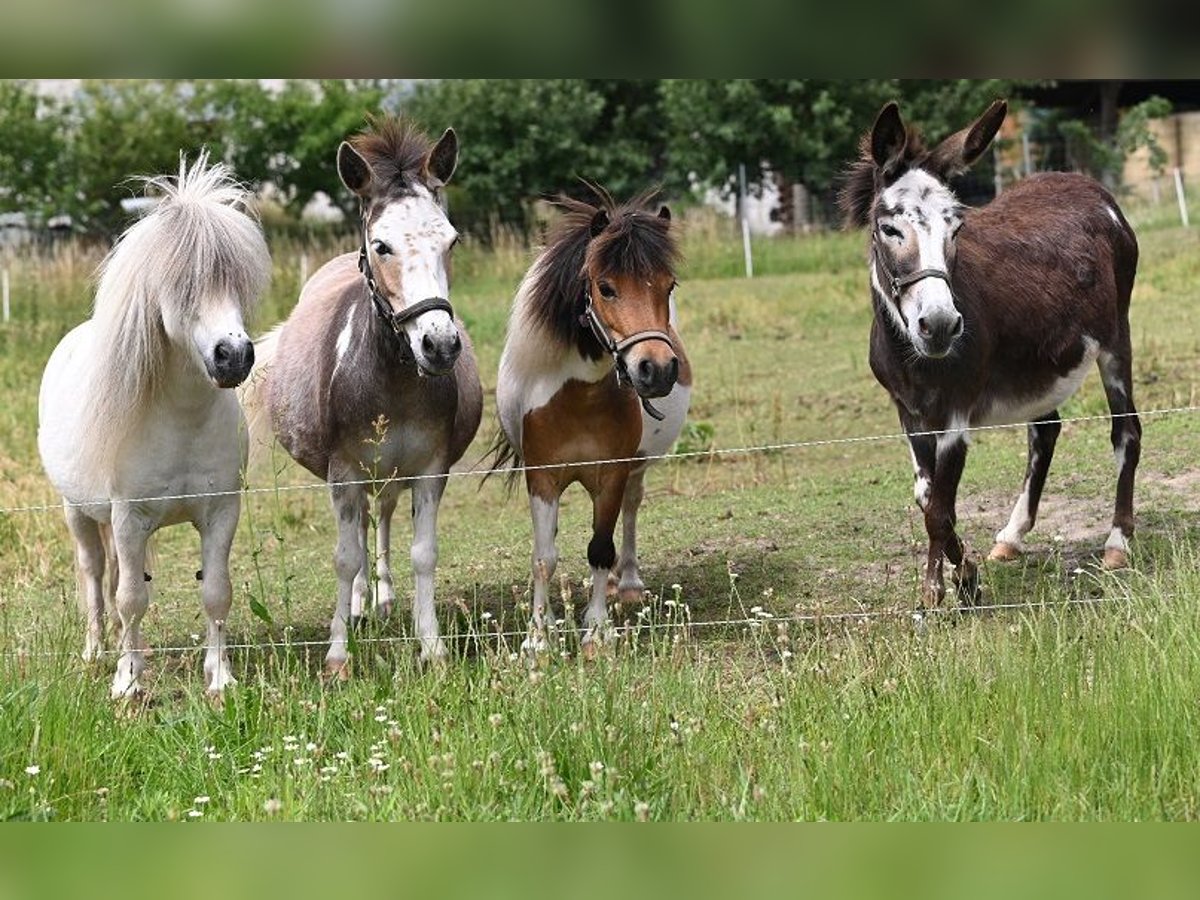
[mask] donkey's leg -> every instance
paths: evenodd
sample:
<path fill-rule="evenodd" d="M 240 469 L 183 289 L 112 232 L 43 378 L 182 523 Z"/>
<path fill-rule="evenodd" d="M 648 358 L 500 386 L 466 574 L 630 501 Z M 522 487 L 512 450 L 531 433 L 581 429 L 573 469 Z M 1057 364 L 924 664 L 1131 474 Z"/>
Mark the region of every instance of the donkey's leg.
<path fill-rule="evenodd" d="M 928 504 L 934 472 L 936 467 L 936 439 L 931 435 L 918 435 L 910 434 L 908 438 L 910 447 L 910 454 L 914 470 L 914 499 L 923 512 Z M 910 429 L 906 423 L 906 430 Z"/>
<path fill-rule="evenodd" d="M 65 513 L 68 526 L 75 543 L 76 563 L 80 584 L 80 604 L 85 615 L 86 625 L 83 659 L 90 662 L 98 660 L 102 654 L 104 642 L 105 598 L 103 580 L 106 562 L 106 554 L 98 523 L 86 515 L 77 507 L 65 506 Z"/>
<path fill-rule="evenodd" d="M 347 484 L 331 469 L 331 497 L 338 529 L 338 537 L 334 555 L 334 565 L 337 578 L 337 597 L 335 611 L 330 627 L 330 647 L 326 657 L 326 674 L 344 679 L 349 677 L 348 628 L 350 621 L 353 585 L 363 566 L 365 554 L 361 524 L 366 515 L 367 502 L 363 485 Z"/>
<path fill-rule="evenodd" d="M 149 605 L 149 587 L 144 578 L 147 544 L 152 524 L 114 504 L 113 537 L 122 575 L 116 587 L 116 605 L 122 628 L 119 643 L 120 654 L 110 692 L 114 699 L 134 697 L 142 691 L 140 676 L 145 666 L 144 646 L 140 637 L 140 623 Z"/>
<path fill-rule="evenodd" d="M 212 499 L 207 520 L 200 526 L 202 563 L 201 594 L 207 620 L 207 633 L 204 671 L 206 690 L 211 695 L 220 697 L 226 688 L 236 685 L 226 647 L 226 623 L 232 603 L 232 585 L 229 572 L 229 555 L 236 531 L 240 512 L 240 497 L 234 495 Z"/>
<path fill-rule="evenodd" d="M 929 545 L 922 599 L 926 605 L 940 605 L 945 593 L 943 574 L 943 556 L 957 568 L 955 578 L 961 598 L 970 602 L 974 600 L 978 581 L 975 565 L 965 558 L 964 547 L 955 530 L 956 520 L 955 508 L 957 491 L 967 456 L 967 445 L 965 431 L 962 427 L 946 431 L 936 439 L 936 464 L 924 515 Z"/>
<path fill-rule="evenodd" d="M 1107 570 L 1128 567 L 1129 539 L 1134 531 L 1133 498 L 1135 474 L 1140 457 L 1142 428 L 1133 401 L 1130 345 L 1127 333 L 1118 348 L 1102 350 L 1097 359 L 1112 419 L 1111 439 L 1117 466 L 1118 478 L 1113 526 L 1105 545 L 1103 564 Z"/>
<path fill-rule="evenodd" d="M 1004 561 L 1013 560 L 1020 554 L 1024 537 L 1034 526 L 1042 493 L 1062 426 L 1058 411 L 1054 410 L 1028 425 L 1028 464 L 1023 489 L 1010 516 L 1008 524 L 996 534 L 996 542 L 989 555 L 989 559 Z"/>
<path fill-rule="evenodd" d="M 622 533 L 622 545 L 616 568 L 619 579 L 617 587 L 620 598 L 625 602 L 635 602 L 641 599 L 645 587 L 640 575 L 637 551 L 637 520 L 639 508 L 644 496 L 644 483 L 645 467 L 630 473 L 625 489 L 621 509 Z"/>
<path fill-rule="evenodd" d="M 434 599 L 435 573 L 438 553 L 437 532 L 437 514 L 446 483 L 446 478 L 419 478 L 411 485 L 414 540 L 410 552 L 415 576 L 415 590 L 412 609 L 415 631 L 420 641 L 420 661 L 425 662 L 439 662 L 447 656 L 447 650 L 440 636 L 435 612 Z"/>
<path fill-rule="evenodd" d="M 629 464 L 610 464 L 597 469 L 595 480 L 587 485 L 593 501 L 593 534 L 588 546 L 588 560 L 592 576 L 591 597 L 583 618 L 585 631 L 581 641 L 587 647 L 599 637 L 607 620 L 607 577 L 617 559 L 613 535 L 627 490 L 629 479 Z"/>
<path fill-rule="evenodd" d="M 377 592 L 375 602 L 375 613 L 378 618 L 385 619 L 391 615 L 396 599 L 390 556 L 391 548 L 391 527 L 393 515 L 397 506 L 400 486 L 392 481 L 382 488 L 377 498 L 376 556 Z"/>

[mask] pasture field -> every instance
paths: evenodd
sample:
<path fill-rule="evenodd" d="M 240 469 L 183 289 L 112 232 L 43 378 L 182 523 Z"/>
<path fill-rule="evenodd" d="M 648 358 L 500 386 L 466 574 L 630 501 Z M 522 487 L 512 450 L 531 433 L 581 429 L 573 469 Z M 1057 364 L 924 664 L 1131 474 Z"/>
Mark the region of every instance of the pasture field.
<path fill-rule="evenodd" d="M 477 346 L 488 404 L 478 440 L 449 484 L 440 519 L 439 618 L 456 651 L 445 670 L 418 669 L 406 611 L 360 632 L 352 682 L 326 686 L 319 677 L 333 601 L 333 523 L 326 491 L 280 455 L 253 464 L 232 560 L 236 601 L 230 624 L 237 686 L 219 708 L 202 697 L 197 536 L 183 527 L 160 532 L 145 636 L 153 645 L 148 703 L 129 709 L 108 701 L 111 664 L 84 665 L 69 538 L 59 510 L 16 509 L 57 503 L 36 458 L 36 393 L 42 366 L 61 334 L 87 314 L 95 254 L 72 247 L 38 259 L 12 258 L 13 321 L 0 329 L 0 593 L 0 818 L 73 820 L 414 819 L 1194 819 L 1200 817 L 1200 417 L 1188 412 L 1146 417 L 1132 571 L 1108 575 L 1096 566 L 1112 512 L 1115 478 L 1106 420 L 1066 423 L 1028 555 L 1013 564 L 982 566 L 986 609 L 913 616 L 925 537 L 893 411 L 865 361 L 870 314 L 861 233 L 757 240 L 755 280 L 740 278 L 741 247 L 717 222 L 695 219 L 687 227 L 679 301 L 682 331 L 696 374 L 691 423 L 677 449 L 692 454 L 653 469 L 641 518 L 645 603 L 612 610 L 621 636 L 590 663 L 579 658 L 573 619 L 583 588 L 590 507 L 578 488 L 565 495 L 560 537 L 562 645 L 532 669 L 516 653 L 528 609 L 530 529 L 525 498 L 473 473 L 494 430 L 494 381 L 509 301 L 531 253 L 517 242 L 456 250 L 454 301 Z M 1145 411 L 1198 405 L 1200 331 L 1194 308 L 1200 265 L 1196 234 L 1134 210 L 1143 255 L 1132 310 L 1137 404 Z M 971 553 L 985 555 L 1018 494 L 1025 464 L 1025 432 L 1018 428 L 976 434 L 960 493 L 959 524 Z M 295 301 L 301 252 L 313 271 L 331 247 L 275 245 L 276 274 L 255 331 L 277 322 Z M 1095 373 L 1062 416 L 1101 416 L 1107 408 Z M 394 531 L 397 587 L 409 585 L 406 522 Z M 749 452 L 708 452 L 798 442 L 805 446 Z"/>

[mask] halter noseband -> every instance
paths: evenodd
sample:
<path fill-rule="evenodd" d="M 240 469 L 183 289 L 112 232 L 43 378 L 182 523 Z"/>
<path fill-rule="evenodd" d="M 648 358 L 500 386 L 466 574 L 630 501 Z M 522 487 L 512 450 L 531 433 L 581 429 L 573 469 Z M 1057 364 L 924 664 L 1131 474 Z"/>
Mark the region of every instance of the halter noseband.
<path fill-rule="evenodd" d="M 362 228 L 362 238 L 358 266 L 365 279 L 370 297 L 376 313 L 383 322 L 388 325 L 398 337 L 401 333 L 404 325 L 427 312 L 441 310 L 454 317 L 454 310 L 447 298 L 431 297 L 409 305 L 398 311 L 394 311 L 378 287 L 369 261 L 367 245 L 367 218 L 365 204 L 361 214 Z M 401 352 L 407 361 L 416 361 L 408 340 L 400 340 Z"/>
<path fill-rule="evenodd" d="M 619 384 L 633 386 L 623 354 L 629 349 L 637 344 L 647 341 L 656 340 L 665 342 L 674 349 L 673 341 L 667 333 L 657 330 L 646 330 L 637 332 L 618 341 L 614 339 L 611 333 L 595 311 L 590 291 L 585 287 L 585 309 L 580 318 L 581 324 L 586 324 L 606 352 L 612 356 Z M 659 422 L 666 417 L 650 403 L 648 399 L 639 395 L 640 402 L 647 414 Z"/>
<path fill-rule="evenodd" d="M 927 278 L 939 278 L 945 282 L 950 293 L 952 301 L 957 303 L 950 275 L 947 270 L 935 268 L 925 268 L 903 276 L 898 276 L 890 272 L 878 249 L 878 238 L 872 235 L 872 248 L 875 262 L 885 277 L 885 282 L 890 290 L 891 298 L 898 303 L 905 290 L 915 284 Z"/>

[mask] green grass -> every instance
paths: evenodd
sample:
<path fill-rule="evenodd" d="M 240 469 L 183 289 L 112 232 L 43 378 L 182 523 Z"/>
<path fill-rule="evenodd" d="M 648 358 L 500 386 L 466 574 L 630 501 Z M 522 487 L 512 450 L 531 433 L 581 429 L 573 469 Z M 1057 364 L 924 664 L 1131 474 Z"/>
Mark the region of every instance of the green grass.
<path fill-rule="evenodd" d="M 91 670 L 77 659 L 83 631 L 75 611 L 71 548 L 59 512 L 0 514 L 0 817 L 73 819 L 420 818 L 477 819 L 1196 818 L 1200 766 L 1194 752 L 1200 486 L 1194 415 L 1146 419 L 1134 572 L 1108 577 L 1095 570 L 1115 487 L 1106 422 L 1066 425 L 1029 555 L 1009 567 L 984 566 L 985 599 L 1029 608 L 911 622 L 924 537 L 903 442 L 894 439 L 672 461 L 652 470 L 642 522 L 643 570 L 652 594 L 645 607 L 614 610 L 618 623 L 640 624 L 590 665 L 577 660 L 574 628 L 565 623 L 563 649 L 532 673 L 513 653 L 527 614 L 530 531 L 524 500 L 467 474 L 452 480 L 440 515 L 439 616 L 457 652 L 445 672 L 417 670 L 405 614 L 363 633 L 352 683 L 327 688 L 318 677 L 333 593 L 333 523 L 326 494 L 292 464 L 256 465 L 234 554 L 233 639 L 258 646 L 233 652 L 240 685 L 218 709 L 202 698 L 199 650 L 161 651 L 151 657 L 151 703 L 128 711 L 106 699 L 112 661 Z M 715 220 L 687 222 L 679 298 L 683 334 L 697 375 L 689 446 L 721 449 L 896 432 L 895 414 L 865 364 L 869 321 L 861 234 L 755 240 L 756 279 L 741 278 L 741 244 Z M 59 336 L 86 314 L 94 255 L 70 250 L 53 259 L 13 260 L 14 322 L 0 329 L 0 507 L 57 502 L 36 459 L 36 391 L 41 368 Z M 1147 215 L 1133 316 L 1137 402 L 1144 409 L 1196 404 L 1200 334 L 1191 311 L 1200 269 L 1194 234 Z M 531 254 L 506 240 L 490 251 L 468 244 L 456 255 L 454 299 L 477 345 L 489 408 L 467 465 L 479 460 L 492 428 L 492 389 L 511 293 Z M 1024 433 L 1007 430 L 977 436 L 960 493 L 959 524 L 972 552 L 987 553 L 991 534 L 1006 521 L 1024 470 Z M 145 634 L 156 647 L 193 647 L 203 621 L 193 575 L 199 540 L 187 528 L 162 531 Z M 590 510 L 581 491 L 568 492 L 559 540 L 563 596 L 581 603 Z M 270 326 L 295 302 L 301 252 L 312 270 L 337 247 L 275 245 L 276 277 L 257 324 Z M 1096 377 L 1062 411 L 1068 417 L 1105 412 Z M 397 586 L 407 586 L 407 527 L 395 532 Z M 863 621 L 811 617 L 865 611 Z M 763 625 L 705 625 L 751 617 Z"/>

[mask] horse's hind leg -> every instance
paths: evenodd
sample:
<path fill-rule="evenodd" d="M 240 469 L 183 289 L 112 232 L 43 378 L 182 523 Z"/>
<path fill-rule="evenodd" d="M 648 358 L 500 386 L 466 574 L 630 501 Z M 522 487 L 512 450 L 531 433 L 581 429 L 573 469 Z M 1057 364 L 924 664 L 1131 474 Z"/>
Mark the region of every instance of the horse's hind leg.
<path fill-rule="evenodd" d="M 1128 566 L 1129 540 L 1134 531 L 1133 498 L 1135 474 L 1140 457 L 1142 428 L 1134 405 L 1132 390 L 1132 372 L 1130 343 L 1126 331 L 1117 348 L 1101 350 L 1098 363 L 1112 419 L 1111 438 L 1118 474 L 1115 509 L 1111 532 L 1105 544 L 1103 564 L 1106 569 L 1122 568 Z"/>
<path fill-rule="evenodd" d="M 377 501 L 376 560 L 377 590 L 375 602 L 375 615 L 382 620 L 389 617 L 394 607 L 396 596 L 391 565 L 391 526 L 399 495 L 399 486 L 389 482 L 381 491 Z"/>
<path fill-rule="evenodd" d="M 105 595 L 103 580 L 106 564 L 106 549 L 101 537 L 99 524 L 76 507 L 66 506 L 65 511 L 67 523 L 75 543 L 77 573 L 79 578 L 80 600 L 86 622 L 85 641 L 82 655 L 84 660 L 91 662 L 99 659 L 103 651 L 104 639 Z"/>
<path fill-rule="evenodd" d="M 240 514 L 240 497 L 235 496 L 214 498 L 204 527 L 200 529 L 202 565 L 201 574 L 201 594 L 207 620 L 207 633 L 204 669 L 206 692 L 216 697 L 221 696 L 226 688 L 236 685 L 226 647 L 226 625 L 232 602 L 232 586 L 229 570 L 229 557 Z"/>
<path fill-rule="evenodd" d="M 631 473 L 626 484 L 621 509 L 622 533 L 622 544 L 615 572 L 619 578 L 617 588 L 620 599 L 624 602 L 635 602 L 641 599 L 645 587 L 640 575 L 637 551 L 637 519 L 640 506 L 644 496 L 644 481 L 645 469 L 641 468 Z"/>
<path fill-rule="evenodd" d="M 989 559 L 1004 561 L 1013 560 L 1020 554 L 1024 537 L 1034 526 L 1042 493 L 1062 426 L 1058 411 L 1054 410 L 1028 425 L 1028 463 L 1023 489 L 1010 516 L 1008 524 L 996 534 L 996 542 L 989 555 Z"/>
<path fill-rule="evenodd" d="M 365 491 L 361 485 L 339 483 L 345 480 L 337 476 L 341 473 L 330 469 L 331 495 L 338 531 L 338 536 L 334 556 L 334 565 L 337 578 L 337 601 L 330 627 L 330 647 L 326 657 L 326 674 L 340 678 L 349 678 L 348 628 L 350 621 L 353 584 L 364 566 L 365 546 L 362 536 L 362 524 L 367 512 Z"/>

